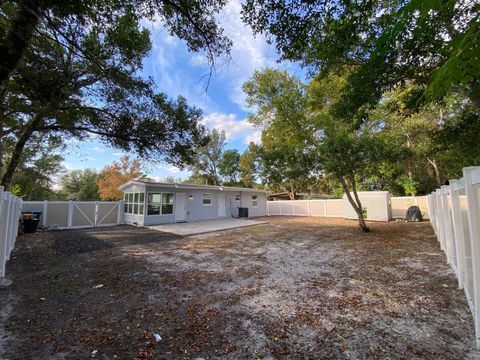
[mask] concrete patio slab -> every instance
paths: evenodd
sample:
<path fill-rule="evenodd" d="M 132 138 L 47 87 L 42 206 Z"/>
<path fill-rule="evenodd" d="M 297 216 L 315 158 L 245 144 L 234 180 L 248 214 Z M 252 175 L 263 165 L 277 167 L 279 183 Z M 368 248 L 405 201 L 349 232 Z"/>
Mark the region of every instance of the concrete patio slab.
<path fill-rule="evenodd" d="M 147 226 L 145 227 L 164 232 L 167 232 L 185 236 L 225 230 L 258 225 L 267 223 L 268 222 L 255 220 L 241 219 L 216 219 L 212 220 L 190 222 Z"/>

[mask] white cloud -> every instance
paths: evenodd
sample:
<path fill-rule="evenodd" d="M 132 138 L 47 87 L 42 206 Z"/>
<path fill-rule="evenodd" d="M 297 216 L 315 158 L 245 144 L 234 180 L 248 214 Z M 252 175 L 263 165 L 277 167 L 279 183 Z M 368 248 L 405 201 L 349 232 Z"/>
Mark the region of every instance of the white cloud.
<path fill-rule="evenodd" d="M 107 150 L 106 148 L 98 146 L 95 146 L 90 149 L 99 154 L 105 153 Z"/>
<path fill-rule="evenodd" d="M 248 144 L 250 141 L 259 142 L 260 136 L 260 131 L 254 128 L 252 124 L 247 121 L 246 119 L 238 120 L 235 114 L 212 113 L 204 117 L 202 121 L 205 126 L 210 129 L 224 130 L 228 141 L 242 139 L 244 143 Z"/>
<path fill-rule="evenodd" d="M 151 64 L 146 63 L 146 68 L 151 71 L 160 89 L 172 96 L 182 94 L 193 104 L 209 112 L 219 112 L 218 104 L 205 93 L 206 78 L 210 71 L 208 62 L 204 53 L 192 53 L 188 51 L 185 42 L 169 35 L 163 26 L 163 22 L 159 19 L 152 23 L 143 23 L 150 30 L 153 45 L 150 60 Z M 222 58 L 216 59 L 216 67 L 213 75 L 213 82 L 220 81 L 229 89 L 228 98 L 243 110 L 247 110 L 245 102 L 245 96 L 241 88 L 244 82 L 248 80 L 256 69 L 260 70 L 266 67 L 287 67 L 288 63 L 280 64 L 276 62 L 278 56 L 274 47 L 266 42 L 266 38 L 261 35 L 254 36 L 250 27 L 244 24 L 241 19 L 241 0 L 231 0 L 222 10 L 218 16 L 219 23 L 224 30 L 224 34 L 232 41 L 231 58 Z M 179 66 L 182 58 L 187 60 L 189 66 L 199 71 L 187 71 Z"/>
<path fill-rule="evenodd" d="M 174 166 L 171 166 L 166 169 L 169 173 L 176 174 L 180 172 L 181 171 L 178 167 Z"/>
<path fill-rule="evenodd" d="M 115 152 L 111 154 L 116 157 L 120 157 L 124 154 L 120 152 Z"/>

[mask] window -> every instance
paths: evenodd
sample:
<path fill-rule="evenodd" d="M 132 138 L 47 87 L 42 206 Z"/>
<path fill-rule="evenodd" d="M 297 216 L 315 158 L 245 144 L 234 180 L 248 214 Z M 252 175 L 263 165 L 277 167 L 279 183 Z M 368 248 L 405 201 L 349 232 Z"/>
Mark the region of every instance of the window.
<path fill-rule="evenodd" d="M 203 198 L 202 200 L 203 206 L 211 206 L 212 204 L 212 194 L 210 193 L 203 193 Z"/>
<path fill-rule="evenodd" d="M 252 195 L 252 207 L 257 207 L 258 203 L 258 195 Z"/>
<path fill-rule="evenodd" d="M 124 196 L 124 212 L 130 214 L 132 214 L 143 215 L 144 211 L 144 193 L 125 193 Z"/>
<path fill-rule="evenodd" d="M 148 193 L 148 200 L 147 215 L 168 215 L 173 214 L 174 194 L 172 193 Z"/>
<path fill-rule="evenodd" d="M 236 194 L 235 197 L 235 201 L 238 203 L 240 203 L 240 194 Z"/>
<path fill-rule="evenodd" d="M 172 193 L 163 193 L 162 196 L 162 210 L 161 210 L 163 215 L 169 214 L 173 214 L 174 194 Z"/>

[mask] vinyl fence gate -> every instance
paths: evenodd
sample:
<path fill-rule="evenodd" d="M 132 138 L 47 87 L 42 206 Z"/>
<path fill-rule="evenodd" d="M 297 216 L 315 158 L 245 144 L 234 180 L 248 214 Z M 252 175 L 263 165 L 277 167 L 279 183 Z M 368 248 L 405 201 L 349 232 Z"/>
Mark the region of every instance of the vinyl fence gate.
<path fill-rule="evenodd" d="M 123 201 L 116 202 L 98 201 L 23 201 L 22 211 L 26 212 L 33 211 L 42 212 L 41 225 L 48 228 L 61 229 L 71 229 L 88 228 L 119 225 L 123 223 Z"/>

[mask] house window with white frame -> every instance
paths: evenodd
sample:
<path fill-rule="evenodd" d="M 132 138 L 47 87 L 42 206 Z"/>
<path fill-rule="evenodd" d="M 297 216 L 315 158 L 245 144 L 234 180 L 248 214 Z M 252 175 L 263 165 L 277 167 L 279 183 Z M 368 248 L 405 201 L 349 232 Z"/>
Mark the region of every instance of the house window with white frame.
<path fill-rule="evenodd" d="M 252 203 L 252 207 L 257 207 L 258 205 L 258 195 L 252 195 L 251 199 Z"/>
<path fill-rule="evenodd" d="M 236 194 L 235 197 L 235 202 L 238 204 L 240 204 L 241 195 L 240 194 Z"/>
<path fill-rule="evenodd" d="M 131 214 L 139 215 L 143 215 L 144 211 L 144 193 L 125 193 L 124 196 L 124 213 Z"/>
<path fill-rule="evenodd" d="M 202 202 L 203 206 L 211 206 L 212 204 L 212 194 L 210 193 L 203 193 L 203 195 Z"/>
<path fill-rule="evenodd" d="M 147 215 L 169 215 L 173 214 L 174 198 L 174 193 L 149 193 L 147 198 L 148 202 L 147 207 Z"/>

